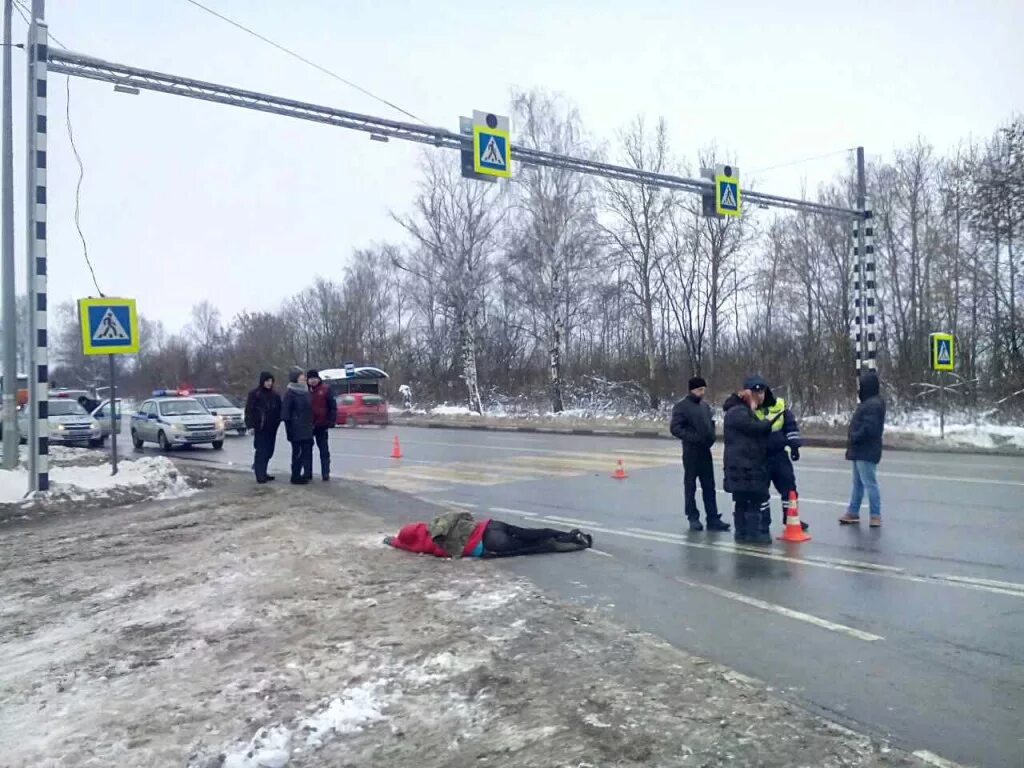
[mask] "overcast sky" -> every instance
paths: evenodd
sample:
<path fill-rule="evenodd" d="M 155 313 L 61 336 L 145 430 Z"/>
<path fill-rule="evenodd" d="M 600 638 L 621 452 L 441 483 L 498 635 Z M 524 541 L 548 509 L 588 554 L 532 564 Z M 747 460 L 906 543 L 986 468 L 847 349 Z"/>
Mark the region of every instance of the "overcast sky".
<path fill-rule="evenodd" d="M 637 0 L 519 0 L 505 3 L 318 0 L 203 0 L 216 9 L 433 123 L 456 130 L 458 116 L 476 108 L 507 113 L 510 89 L 540 87 L 565 94 L 579 107 L 590 134 L 612 146 L 616 131 L 636 114 L 667 118 L 676 152 L 692 163 L 698 148 L 713 142 L 736 158 L 744 173 L 862 144 L 871 156 L 889 156 L 892 149 L 924 136 L 942 151 L 969 135 L 984 137 L 1024 105 L 1024 3 L 1019 0 L 870 0 L 858 3 L 737 0 L 733 3 Z M 362 133 L 153 93 L 117 95 L 109 85 L 75 79 L 71 83 L 71 117 L 86 173 L 82 192 L 82 224 L 102 289 L 106 294 L 137 297 L 141 312 L 176 329 L 187 322 L 191 304 L 209 298 L 229 318 L 242 309 L 271 309 L 319 276 L 339 277 L 354 248 L 403 237 L 388 213 L 409 206 L 421 147 L 401 142 L 375 143 Z M 180 0 L 47 0 L 50 31 L 71 49 L 101 58 L 398 119 L 403 116 Z M 50 305 L 94 293 L 72 220 L 77 171 L 64 122 L 64 77 L 50 77 Z M 841 155 L 758 175 L 760 190 L 795 196 L 844 167 Z M 24 54 L 15 50 L 16 232 L 19 269 L 23 261 Z M 15 17 L 14 38 L 24 40 L 25 24 Z"/>

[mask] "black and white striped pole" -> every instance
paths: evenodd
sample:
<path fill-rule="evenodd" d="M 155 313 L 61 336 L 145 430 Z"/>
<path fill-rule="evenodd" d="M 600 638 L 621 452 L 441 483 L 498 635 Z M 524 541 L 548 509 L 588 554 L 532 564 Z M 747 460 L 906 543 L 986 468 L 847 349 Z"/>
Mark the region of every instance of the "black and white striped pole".
<path fill-rule="evenodd" d="M 46 176 L 47 154 L 47 91 L 48 33 L 43 18 L 44 4 L 42 0 L 33 0 L 27 50 L 28 57 L 27 108 L 27 223 L 26 244 L 29 309 L 28 378 L 28 438 L 29 492 L 49 490 L 48 453 L 48 374 L 47 269 L 47 185 Z"/>
<path fill-rule="evenodd" d="M 853 237 L 855 313 L 856 374 L 877 370 L 877 330 L 876 269 L 873 229 L 873 218 L 867 198 L 864 152 L 863 147 L 857 147 L 857 157 L 858 209 L 861 215 L 853 219 Z"/>

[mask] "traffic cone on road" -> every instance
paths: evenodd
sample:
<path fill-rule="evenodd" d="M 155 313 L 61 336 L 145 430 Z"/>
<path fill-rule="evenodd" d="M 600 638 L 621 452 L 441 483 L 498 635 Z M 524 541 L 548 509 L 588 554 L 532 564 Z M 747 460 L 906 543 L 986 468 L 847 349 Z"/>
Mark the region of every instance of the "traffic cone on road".
<path fill-rule="evenodd" d="M 619 480 L 622 480 L 628 478 L 628 475 L 625 469 L 623 460 L 620 458 L 617 463 L 617 466 L 615 470 L 612 475 L 612 478 Z"/>
<path fill-rule="evenodd" d="M 398 435 L 395 435 L 393 442 L 393 449 L 391 455 L 391 459 L 399 459 L 403 458 L 402 452 Z"/>
<path fill-rule="evenodd" d="M 785 528 L 782 536 L 778 537 L 778 541 L 797 542 L 795 543 L 810 541 L 812 537 L 803 530 L 801 524 L 798 511 L 798 506 L 797 493 L 791 490 L 789 497 L 789 503 L 785 520 Z"/>

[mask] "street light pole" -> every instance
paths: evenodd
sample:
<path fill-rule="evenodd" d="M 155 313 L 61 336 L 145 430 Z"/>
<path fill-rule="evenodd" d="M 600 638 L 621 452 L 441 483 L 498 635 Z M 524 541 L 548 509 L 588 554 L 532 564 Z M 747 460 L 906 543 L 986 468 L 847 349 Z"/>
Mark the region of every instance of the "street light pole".
<path fill-rule="evenodd" d="M 17 327 L 14 244 L 13 162 L 12 37 L 13 0 L 5 0 L 3 24 L 2 140 L 0 146 L 2 157 L 2 204 L 0 240 L 0 259 L 2 263 L 2 306 L 3 352 L 2 356 L 3 374 L 2 413 L 3 435 L 3 468 L 9 470 L 17 467 L 19 438 L 16 423 L 17 363 Z"/>

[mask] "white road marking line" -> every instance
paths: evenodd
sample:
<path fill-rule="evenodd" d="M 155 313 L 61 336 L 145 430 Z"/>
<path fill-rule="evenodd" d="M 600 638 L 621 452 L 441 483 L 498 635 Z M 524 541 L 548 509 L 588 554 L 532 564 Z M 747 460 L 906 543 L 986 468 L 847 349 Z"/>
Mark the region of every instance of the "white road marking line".
<path fill-rule="evenodd" d="M 538 513 L 515 509 L 495 506 L 493 507 L 489 507 L 489 512 L 511 514 L 529 517 L 537 517 Z"/>
<path fill-rule="evenodd" d="M 584 551 L 586 551 L 593 554 L 611 558 L 615 558 L 612 554 L 601 550 L 595 549 L 591 547 Z"/>
<path fill-rule="evenodd" d="M 590 526 L 593 524 L 589 521 L 582 520 L 558 516 L 547 515 L 544 519 L 552 520 L 557 522 L 576 526 L 581 525 L 586 526 Z"/>
<path fill-rule="evenodd" d="M 677 577 L 676 580 L 688 586 L 705 590 L 726 598 L 793 619 L 805 622 L 827 630 L 845 634 L 854 638 L 869 642 L 884 640 L 884 637 L 840 624 L 809 614 L 798 611 L 779 605 L 710 585 L 690 581 Z"/>
<path fill-rule="evenodd" d="M 931 577 L 938 580 L 974 585 L 978 586 L 995 587 L 1024 593 L 1024 584 L 1011 582 L 944 574 L 938 574 Z"/>
<path fill-rule="evenodd" d="M 445 504 L 462 508 L 469 509 L 476 509 L 479 505 L 471 503 L 460 502 L 452 500 L 446 499 L 442 499 L 435 502 L 438 503 Z"/>
<path fill-rule="evenodd" d="M 912 753 L 913 756 L 937 768 L 964 768 L 959 763 L 943 758 L 927 750 L 917 750 Z"/>

